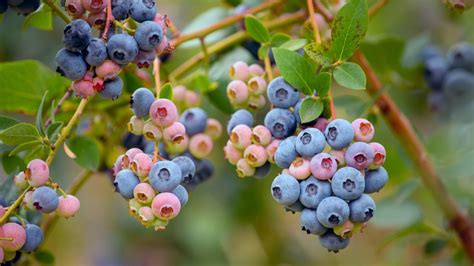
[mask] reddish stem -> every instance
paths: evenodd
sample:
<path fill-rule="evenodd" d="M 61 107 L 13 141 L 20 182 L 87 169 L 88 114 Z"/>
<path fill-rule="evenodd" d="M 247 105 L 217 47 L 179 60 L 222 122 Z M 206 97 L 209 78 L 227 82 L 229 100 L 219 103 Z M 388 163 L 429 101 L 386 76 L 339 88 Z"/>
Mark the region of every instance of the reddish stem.
<path fill-rule="evenodd" d="M 108 33 L 110 26 L 111 23 L 115 20 L 112 14 L 111 0 L 105 0 L 107 1 L 106 14 L 106 22 L 104 31 L 102 37 L 102 39 L 106 41 L 108 37 Z"/>

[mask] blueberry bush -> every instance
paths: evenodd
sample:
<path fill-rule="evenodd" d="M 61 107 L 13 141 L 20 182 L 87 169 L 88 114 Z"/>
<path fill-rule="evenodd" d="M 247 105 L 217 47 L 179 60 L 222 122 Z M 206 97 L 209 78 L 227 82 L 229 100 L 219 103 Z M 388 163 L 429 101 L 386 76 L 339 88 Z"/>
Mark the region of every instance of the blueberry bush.
<path fill-rule="evenodd" d="M 161 264 L 313 264 L 318 262 L 367 265 L 387 263 L 469 265 L 474 263 L 473 180 L 474 120 L 474 35 L 472 29 L 472 0 L 418 1 L 356 0 L 239 0 L 177 1 L 153 0 L 4 0 L 0 1 L 0 133 L 1 176 L 0 195 L 0 261 L 2 265 Z M 429 15 L 435 12 L 444 26 L 433 29 Z"/>

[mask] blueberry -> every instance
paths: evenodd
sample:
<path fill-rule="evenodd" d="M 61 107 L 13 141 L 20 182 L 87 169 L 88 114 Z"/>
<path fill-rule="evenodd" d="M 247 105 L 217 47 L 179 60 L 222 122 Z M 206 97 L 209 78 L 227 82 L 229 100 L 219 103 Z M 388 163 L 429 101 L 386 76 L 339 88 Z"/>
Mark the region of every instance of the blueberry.
<path fill-rule="evenodd" d="M 86 48 L 91 40 L 92 33 L 90 25 L 85 21 L 81 19 L 76 19 L 78 20 L 74 20 L 65 27 L 63 31 L 63 36 L 62 40 L 65 48 L 72 52 L 79 52 Z"/>
<path fill-rule="evenodd" d="M 55 211 L 59 204 L 59 201 L 58 196 L 54 190 L 48 187 L 44 186 L 35 189 L 32 196 L 33 204 L 36 210 L 37 210 L 44 213 L 49 213 Z"/>
<path fill-rule="evenodd" d="M 322 235 L 326 233 L 327 232 L 327 228 L 325 227 L 318 221 L 317 216 L 317 211 L 313 209 L 305 209 L 301 212 L 300 219 L 300 223 L 303 231 L 306 231 L 308 235 L 309 234 Z"/>
<path fill-rule="evenodd" d="M 138 45 L 134 38 L 126 34 L 115 34 L 109 38 L 107 45 L 107 49 L 108 53 L 110 59 L 121 65 L 126 65 L 134 60 L 138 53 Z"/>
<path fill-rule="evenodd" d="M 298 182 L 293 176 L 286 174 L 281 174 L 275 178 L 272 183 L 271 188 L 271 192 L 272 196 L 278 203 L 283 205 L 288 206 L 294 203 L 298 200 L 300 193 L 300 187 Z"/>
<path fill-rule="evenodd" d="M 333 228 L 339 225 L 343 224 L 348 220 L 350 211 L 348 204 L 342 199 L 334 196 L 330 196 L 322 200 L 318 206 L 317 211 L 317 217 L 319 222 L 324 226 L 328 228 Z"/>
<path fill-rule="evenodd" d="M 286 138 L 294 133 L 296 129 L 297 124 L 296 123 L 296 119 L 293 113 L 286 109 L 275 108 L 266 114 L 264 121 L 264 125 L 271 131 L 273 137 L 278 139 L 282 139 Z"/>
<path fill-rule="evenodd" d="M 126 199 L 132 199 L 134 196 L 133 191 L 134 193 L 134 188 L 140 183 L 139 179 L 131 170 L 125 169 L 126 170 L 121 170 L 117 175 L 113 183 L 117 192 L 121 194 L 120 195 Z"/>
<path fill-rule="evenodd" d="M 336 119 L 331 122 L 327 126 L 325 131 L 325 135 L 327 142 L 332 148 L 336 150 L 340 150 L 348 146 L 352 141 L 354 137 L 354 131 L 352 127 L 352 124 L 345 120 L 341 119 Z"/>
<path fill-rule="evenodd" d="M 112 14 L 116 20 L 123 20 L 127 18 L 128 18 L 131 4 L 131 0 L 112 0 L 111 4 L 112 6 Z"/>
<path fill-rule="evenodd" d="M 149 68 L 152 63 L 156 57 L 156 53 L 155 50 L 147 51 L 143 50 L 139 50 L 138 54 L 137 55 L 134 60 L 134 62 L 138 67 L 139 68 Z"/>
<path fill-rule="evenodd" d="M 18 10 L 18 13 L 25 16 L 28 15 L 36 10 L 40 7 L 40 0 L 25 0 L 24 2 L 17 6 L 16 6 L 15 10 Z"/>
<path fill-rule="evenodd" d="M 171 161 L 159 161 L 150 169 L 149 180 L 151 185 L 159 192 L 170 192 L 176 188 L 183 180 L 181 170 L 179 166 L 175 163 Z"/>
<path fill-rule="evenodd" d="M 355 168 L 359 170 L 363 170 L 370 166 L 373 162 L 374 158 L 374 154 L 372 149 L 370 145 L 364 142 L 355 142 L 349 146 L 345 153 L 345 160 L 347 165 Z"/>
<path fill-rule="evenodd" d="M 435 90 L 440 90 L 442 86 L 444 80 L 448 69 L 448 65 L 445 59 L 441 57 L 435 57 L 426 61 L 424 68 L 424 76 L 425 80 L 431 89 Z"/>
<path fill-rule="evenodd" d="M 123 87 L 123 82 L 121 78 L 117 77 L 115 79 L 106 81 L 105 80 L 104 87 L 99 93 L 103 98 L 108 99 L 115 100 L 121 95 Z"/>
<path fill-rule="evenodd" d="M 345 239 L 335 234 L 331 231 L 328 231 L 327 233 L 322 236 L 319 237 L 320 244 L 324 247 L 328 249 L 328 251 L 332 251 L 332 252 L 336 253 L 345 248 L 349 245 L 350 241 L 350 237 Z"/>
<path fill-rule="evenodd" d="M 299 212 L 303 211 L 304 208 L 305 210 L 305 206 L 301 204 L 301 202 L 300 201 L 296 201 L 296 202 L 290 205 L 286 206 L 284 206 L 284 208 L 286 211 L 290 211 L 294 214 L 295 212 Z"/>
<path fill-rule="evenodd" d="M 275 107 L 282 108 L 288 108 L 294 106 L 298 101 L 300 97 L 300 93 L 283 79 L 283 77 L 278 77 L 273 79 L 268 86 L 267 91 L 267 96 L 269 100 Z"/>
<path fill-rule="evenodd" d="M 44 238 L 42 230 L 37 225 L 31 224 L 27 224 L 25 229 L 26 233 L 26 241 L 22 248 L 20 250 L 24 252 L 31 252 L 35 250 L 40 246 L 43 241 Z"/>
<path fill-rule="evenodd" d="M 309 208 L 316 209 L 321 201 L 326 198 L 332 195 L 331 184 L 327 181 L 319 180 L 312 176 L 311 175 L 308 179 L 304 180 L 300 183 L 300 193 L 299 200 L 305 207 Z"/>
<path fill-rule="evenodd" d="M 157 11 L 156 9 L 156 5 L 154 0 L 132 0 L 131 6 L 129 11 L 130 15 L 135 21 L 139 22 L 143 22 L 148 20 L 152 20 L 155 16 Z"/>
<path fill-rule="evenodd" d="M 153 21 L 145 21 L 138 26 L 134 35 L 135 40 L 137 41 L 138 45 L 142 50 L 149 51 L 153 50 L 158 47 L 163 38 L 163 34 L 162 27 L 157 23 Z"/>
<path fill-rule="evenodd" d="M 384 187 L 388 180 L 388 173 L 385 169 L 384 167 L 379 167 L 378 169 L 372 170 L 367 171 L 365 177 L 365 186 L 364 193 L 372 193 L 377 192 Z"/>
<path fill-rule="evenodd" d="M 191 182 L 196 172 L 196 166 L 192 159 L 188 157 L 184 156 L 179 156 L 175 158 L 171 161 L 178 165 L 181 171 L 182 175 L 182 182 L 183 184 L 187 184 Z"/>
<path fill-rule="evenodd" d="M 244 109 L 240 109 L 233 113 L 228 123 L 227 128 L 227 133 L 230 134 L 233 128 L 238 125 L 243 124 L 249 126 L 247 127 L 252 127 L 254 122 L 254 120 L 252 114 L 248 111 Z"/>
<path fill-rule="evenodd" d="M 84 56 L 85 56 L 85 60 L 88 64 L 92 66 L 96 66 L 102 64 L 105 60 L 107 57 L 107 51 L 106 47 L 104 43 L 101 39 L 97 38 L 92 38 L 87 47 L 83 52 Z"/>
<path fill-rule="evenodd" d="M 467 43 L 459 43 L 450 49 L 447 56 L 448 58 L 448 62 L 450 69 L 461 68 L 474 74 L 474 47 Z"/>
<path fill-rule="evenodd" d="M 357 169 L 350 167 L 343 167 L 336 171 L 332 179 L 331 186 L 333 193 L 337 196 L 345 200 L 353 200 L 361 196 L 364 191 L 365 187 L 365 183 L 364 176 Z"/>
<path fill-rule="evenodd" d="M 460 105 L 466 105 L 471 103 L 474 98 L 474 74 L 468 72 L 462 69 L 454 69 L 448 73 L 443 84 L 443 91 L 446 96 L 448 100 L 451 104 Z"/>
<path fill-rule="evenodd" d="M 87 70 L 87 65 L 80 53 L 71 52 L 64 48 L 61 48 L 56 55 L 55 59 L 58 66 L 57 68 L 57 72 L 69 79 L 74 81 L 79 80 L 83 78 Z"/>
<path fill-rule="evenodd" d="M 275 163 L 281 168 L 289 168 L 292 163 L 298 155 L 296 149 L 295 142 L 296 144 L 296 138 L 295 136 L 291 136 L 282 141 L 278 146 L 278 147 L 274 156 Z"/>
<path fill-rule="evenodd" d="M 312 157 L 317 154 L 323 151 L 326 143 L 325 138 L 323 134 L 320 130 L 313 128 L 307 128 L 300 132 L 297 137 L 295 143 L 296 151 L 303 157 Z"/>
<path fill-rule="evenodd" d="M 154 95 L 149 89 L 145 88 L 140 88 L 136 90 L 135 90 L 130 99 L 130 103 L 131 107 L 132 108 L 134 113 L 137 117 L 142 118 L 148 116 L 150 108 L 155 99 Z"/>
<path fill-rule="evenodd" d="M 180 185 L 170 192 L 172 193 L 179 199 L 181 206 L 181 207 L 185 206 L 188 201 L 189 196 L 187 191 L 186 188 L 181 185 Z"/>
<path fill-rule="evenodd" d="M 210 178 L 213 175 L 214 171 L 214 167 L 211 161 L 207 160 L 198 160 L 196 164 L 196 177 L 199 182 L 203 182 Z"/>
<path fill-rule="evenodd" d="M 196 107 L 195 108 L 191 108 L 186 110 L 181 116 L 179 121 L 185 126 L 186 130 L 186 134 L 191 137 L 192 136 L 196 134 L 204 132 L 206 128 L 207 124 L 207 119 L 208 117 L 206 113 L 203 109 Z"/>
<path fill-rule="evenodd" d="M 265 164 L 261 166 L 256 168 L 253 177 L 260 179 L 268 175 L 271 169 L 271 164 L 270 162 L 266 162 Z"/>
<path fill-rule="evenodd" d="M 349 219 L 354 223 L 365 223 L 369 221 L 374 215 L 375 214 L 376 206 L 374 201 L 369 195 L 365 194 L 364 193 L 361 197 L 349 203 L 350 212 L 350 216 Z"/>

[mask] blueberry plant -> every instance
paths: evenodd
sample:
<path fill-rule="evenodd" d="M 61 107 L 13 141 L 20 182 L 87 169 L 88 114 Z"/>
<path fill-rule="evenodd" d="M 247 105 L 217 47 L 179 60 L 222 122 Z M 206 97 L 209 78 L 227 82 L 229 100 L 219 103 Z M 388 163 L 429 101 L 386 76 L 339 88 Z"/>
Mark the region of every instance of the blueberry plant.
<path fill-rule="evenodd" d="M 218 153 L 230 163 L 239 177 L 272 178 L 269 194 L 288 211 L 299 214 L 301 229 L 309 235 L 316 234 L 321 246 L 336 253 L 348 247 L 353 235 L 370 229 L 369 221 L 378 213 L 373 195 L 387 184 L 391 175 L 383 166 L 391 156 L 382 139 L 374 140 L 377 118 L 382 115 L 412 161 L 421 180 L 439 207 L 467 258 L 474 263 L 474 225 L 471 218 L 446 189 L 414 128 L 385 89 L 381 75 L 392 61 L 383 54 L 385 40 L 375 44 L 365 41 L 370 19 L 389 1 L 348 0 L 308 1 L 270 0 L 251 5 L 225 1 L 231 8 L 220 18 L 196 29 L 181 32 L 166 14 L 166 4 L 153 0 L 8 0 L 0 2 L 0 14 L 12 11 L 25 16 L 25 25 L 51 31 L 53 15 L 61 18 L 65 24 L 58 40 L 63 46 L 55 56 L 56 73 L 36 60 L 0 63 L 0 86 L 3 90 L 0 109 L 14 115 L 0 117 L 0 144 L 5 181 L 0 188 L 0 262 L 10 265 L 20 261 L 36 260 L 41 263 L 51 263 L 54 257 L 41 247 L 59 217 L 69 218 L 80 214 L 80 200 L 75 195 L 95 172 L 103 172 L 110 176 L 111 186 L 126 202 L 123 209 L 145 226 L 161 231 L 173 225 L 168 223 L 183 211 L 192 190 L 199 194 L 199 185 L 213 175 L 216 162 L 210 159 L 211 153 Z M 453 113 L 455 108 L 474 112 L 474 47 L 465 42 L 454 45 L 445 59 L 437 48 L 427 46 L 417 55 L 424 64 L 426 84 L 433 90 L 428 99 L 431 106 L 446 113 Z M 337 116 L 333 92 L 337 86 L 344 94 L 367 93 L 371 100 L 367 111 L 350 114 L 358 119 L 349 121 Z M 58 182 L 49 168 L 61 150 L 85 170 L 67 188 Z M 470 8 L 470 1 L 443 1 L 450 8 L 458 12 Z M 200 49 L 193 55 L 181 55 L 179 47 L 194 45 Z M 35 123 L 21 122 L 16 114 L 35 115 Z M 223 147 L 218 145 L 225 129 L 229 138 Z M 215 118 L 224 114 L 230 116 L 222 122 Z"/>

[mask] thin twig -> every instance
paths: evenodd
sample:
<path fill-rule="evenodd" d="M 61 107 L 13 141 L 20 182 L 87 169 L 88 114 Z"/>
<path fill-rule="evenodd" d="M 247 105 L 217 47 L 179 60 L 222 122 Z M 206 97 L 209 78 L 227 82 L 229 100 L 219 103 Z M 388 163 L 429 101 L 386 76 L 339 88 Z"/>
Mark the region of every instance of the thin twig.
<path fill-rule="evenodd" d="M 62 106 L 67 99 L 72 95 L 73 91 L 72 87 L 69 87 L 66 91 L 65 93 L 59 101 L 57 105 L 52 112 L 55 115 L 59 113 Z M 52 119 L 50 116 L 45 122 L 44 127 L 46 128 L 52 123 Z"/>
<path fill-rule="evenodd" d="M 106 41 L 108 37 L 108 32 L 110 27 L 110 23 L 114 21 L 115 20 L 112 14 L 112 10 L 111 3 L 112 0 L 105 0 L 107 1 L 106 12 L 106 19 L 105 28 L 102 37 L 103 40 Z"/>
<path fill-rule="evenodd" d="M 158 56 L 156 56 L 155 60 L 154 58 L 153 71 L 155 83 L 156 98 L 158 99 L 160 95 L 161 87 L 160 68 L 160 60 Z"/>

